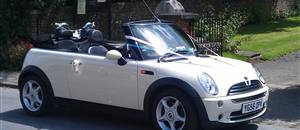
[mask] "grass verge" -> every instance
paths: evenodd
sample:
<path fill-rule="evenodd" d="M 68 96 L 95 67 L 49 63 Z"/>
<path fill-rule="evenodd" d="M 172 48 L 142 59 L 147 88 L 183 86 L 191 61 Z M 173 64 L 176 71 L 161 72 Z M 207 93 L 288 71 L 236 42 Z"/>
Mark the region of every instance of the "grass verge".
<path fill-rule="evenodd" d="M 232 53 L 228 52 L 224 52 L 223 55 L 225 57 L 236 59 L 244 61 L 248 61 L 247 62 L 249 61 L 249 57 L 248 59 L 247 57 Z"/>
<path fill-rule="evenodd" d="M 235 37 L 234 40 L 238 40 L 242 42 L 241 43 L 240 49 L 242 50 L 249 51 L 253 51 L 260 52 L 262 56 L 262 60 L 270 60 L 275 58 L 280 57 L 295 51 L 300 50 L 300 16 L 296 17 L 292 17 L 278 21 L 273 21 L 266 23 L 259 24 L 253 25 L 249 25 L 241 28 L 239 32 Z M 232 56 L 232 54 L 225 54 L 225 56 L 227 55 Z M 233 56 L 236 57 L 240 57 L 238 56 Z"/>

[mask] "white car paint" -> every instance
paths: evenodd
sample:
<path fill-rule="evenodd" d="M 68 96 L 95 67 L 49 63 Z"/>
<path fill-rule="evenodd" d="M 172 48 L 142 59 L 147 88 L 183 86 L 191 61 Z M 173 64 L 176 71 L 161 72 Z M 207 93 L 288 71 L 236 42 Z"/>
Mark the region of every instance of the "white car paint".
<path fill-rule="evenodd" d="M 118 65 L 116 60 L 109 60 L 105 57 L 76 53 L 55 51 L 40 49 L 32 49 L 28 52 L 22 69 L 29 65 L 37 66 L 45 72 L 49 79 L 53 88 L 55 96 L 60 97 L 80 100 L 104 104 L 121 107 L 143 110 L 145 94 L 150 85 L 156 80 L 167 77 L 178 78 L 188 83 L 201 97 L 206 109 L 210 121 L 217 121 L 225 123 L 233 123 L 253 119 L 263 114 L 265 110 L 257 115 L 246 119 L 234 121 L 229 120 L 230 113 L 241 109 L 241 103 L 236 104 L 231 101 L 233 99 L 253 96 L 264 92 L 267 94 L 263 98 L 263 102 L 267 102 L 268 98 L 268 87 L 263 84 L 263 88 L 248 93 L 231 96 L 227 96 L 228 91 L 233 84 L 239 83 L 245 81 L 245 76 L 252 80 L 259 80 L 251 64 L 245 62 L 216 56 L 202 57 L 189 56 L 189 60 L 184 60 L 169 62 L 162 62 L 158 63 L 157 60 L 152 60 L 138 61 L 128 60 L 127 64 L 123 66 Z M 216 96 L 206 93 L 200 84 L 197 76 L 203 72 L 209 74 L 217 84 L 219 92 Z M 141 75 L 140 70 L 149 70 L 154 72 L 154 76 L 150 75 Z M 224 101 L 224 106 L 220 108 L 216 105 L 218 101 Z M 218 120 L 219 114 L 223 114 L 225 118 Z M 75 59 L 76 65 L 72 64 Z"/>
<path fill-rule="evenodd" d="M 129 61 L 126 65 L 122 66 L 118 65 L 116 60 L 109 60 L 104 57 L 100 56 L 94 56 L 83 54 L 74 54 L 73 58 L 78 60 L 82 63 L 79 67 L 79 72 L 70 71 L 69 79 L 69 90 L 70 88 L 72 98 L 74 99 L 92 102 L 104 104 L 129 108 L 138 109 L 138 105 L 137 88 L 137 61 Z"/>

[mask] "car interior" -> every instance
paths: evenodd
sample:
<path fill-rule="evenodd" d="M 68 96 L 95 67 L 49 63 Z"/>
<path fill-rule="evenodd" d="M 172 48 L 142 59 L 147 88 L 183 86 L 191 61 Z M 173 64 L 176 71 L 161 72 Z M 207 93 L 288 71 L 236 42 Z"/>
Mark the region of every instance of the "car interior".
<path fill-rule="evenodd" d="M 81 42 L 76 42 L 73 40 L 72 39 L 72 33 L 70 33 L 67 31 L 62 32 L 62 35 L 63 39 L 58 41 L 54 43 L 54 50 L 67 52 L 80 53 L 88 54 L 92 55 L 105 56 L 108 51 L 111 50 L 117 50 L 122 53 L 124 54 L 125 44 L 125 43 L 116 42 L 110 41 L 105 41 L 103 37 L 102 32 L 98 30 L 93 30 L 89 32 L 89 34 L 88 39 Z"/>

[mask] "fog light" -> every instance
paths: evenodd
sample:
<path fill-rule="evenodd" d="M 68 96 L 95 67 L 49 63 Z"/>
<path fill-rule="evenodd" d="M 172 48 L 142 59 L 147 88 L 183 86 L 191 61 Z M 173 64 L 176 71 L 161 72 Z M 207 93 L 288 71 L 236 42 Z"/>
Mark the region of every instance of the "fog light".
<path fill-rule="evenodd" d="M 221 120 L 223 118 L 223 114 L 221 114 L 218 116 L 218 120 Z"/>
<path fill-rule="evenodd" d="M 218 103 L 218 107 L 222 107 L 223 105 L 223 101 L 218 101 L 217 105 Z"/>

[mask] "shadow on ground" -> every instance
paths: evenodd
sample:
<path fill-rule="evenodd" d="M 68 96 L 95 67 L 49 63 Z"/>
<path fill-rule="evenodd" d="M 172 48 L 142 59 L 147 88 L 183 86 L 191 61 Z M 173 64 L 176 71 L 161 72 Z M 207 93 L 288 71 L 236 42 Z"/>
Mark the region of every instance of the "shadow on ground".
<path fill-rule="evenodd" d="M 16 109 L 2 113 L 1 114 L 1 119 L 5 122 L 32 127 L 32 128 L 37 129 L 45 129 L 56 130 L 67 129 L 76 130 L 87 129 L 92 130 L 96 129 L 115 130 L 120 130 L 118 129 L 127 130 L 149 130 L 153 129 L 150 123 L 146 122 L 142 115 L 123 112 L 107 111 L 101 111 L 89 110 L 80 108 L 75 109 L 71 107 L 64 107 L 55 110 L 54 114 L 44 117 L 33 117 L 28 115 L 21 109 Z M 300 85 L 296 85 L 285 89 L 275 89 L 270 92 L 269 106 L 267 111 L 265 115 L 257 120 L 258 122 L 262 120 L 280 120 L 290 122 L 300 120 Z M 222 130 L 256 130 L 260 128 L 255 124 L 249 124 L 245 125 Z"/>
<path fill-rule="evenodd" d="M 268 106 L 268 109 L 265 115 L 261 118 L 258 120 L 279 120 L 289 122 L 295 122 L 300 120 L 300 85 L 296 85 L 283 89 L 275 89 L 270 91 Z"/>
<path fill-rule="evenodd" d="M 119 115 L 110 113 L 109 114 L 101 112 L 90 111 L 75 109 L 77 110 L 71 110 L 65 109 L 56 111 L 55 114 L 45 117 L 33 117 L 28 115 L 21 109 L 14 110 L 2 113 L 2 120 L 7 122 L 19 124 L 31 127 L 35 129 L 40 129 L 59 130 L 63 129 L 80 130 L 85 129 L 94 130 L 98 129 L 109 130 L 153 130 L 150 123 L 147 122 L 142 118 L 138 115 L 128 116 L 127 114 L 123 114 Z M 246 125 L 228 128 L 218 129 L 216 130 L 257 130 L 258 126 L 255 124 L 244 124 Z"/>
<path fill-rule="evenodd" d="M 118 114 L 109 113 L 109 114 L 97 111 L 93 111 L 76 109 L 65 109 L 59 108 L 61 109 L 57 110 L 52 114 L 47 116 L 41 117 L 33 117 L 26 114 L 22 109 L 18 109 L 2 113 L 2 120 L 12 123 L 19 124 L 32 127 L 36 129 L 63 130 L 61 129 L 80 130 L 85 129 L 94 130 L 98 129 L 109 130 L 120 130 L 118 129 L 127 130 L 141 130 L 139 129 L 151 130 L 151 126 L 144 121 L 144 120 L 137 116 L 117 115 Z"/>

